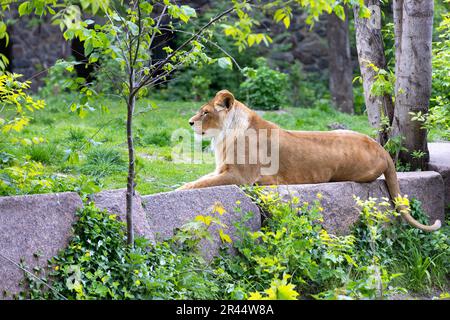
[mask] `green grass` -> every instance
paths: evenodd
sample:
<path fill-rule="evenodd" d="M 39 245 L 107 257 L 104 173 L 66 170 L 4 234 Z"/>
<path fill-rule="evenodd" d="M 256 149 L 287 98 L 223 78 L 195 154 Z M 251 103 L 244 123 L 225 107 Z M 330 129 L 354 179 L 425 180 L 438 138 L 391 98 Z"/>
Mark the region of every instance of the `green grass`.
<path fill-rule="evenodd" d="M 30 124 L 19 135 L 26 138 L 43 137 L 47 142 L 33 147 L 16 145 L 13 150 L 15 154 L 28 155 L 33 159 L 43 163 L 47 172 L 77 175 L 81 173 L 89 176 L 99 183 L 102 189 L 126 188 L 126 166 L 127 156 L 125 126 L 126 117 L 125 108 L 121 100 L 108 100 L 106 104 L 109 108 L 109 114 L 98 110 L 89 113 L 84 119 L 69 111 L 69 106 L 73 99 L 69 94 L 46 98 L 47 106 L 44 110 L 36 112 Z M 181 128 L 190 130 L 188 120 L 202 104 L 193 102 L 178 102 L 156 101 L 159 108 L 145 112 L 139 112 L 149 109 L 150 102 L 142 99 L 138 104 L 134 125 L 137 160 L 137 189 L 142 195 L 172 190 L 214 170 L 213 154 L 207 154 L 208 163 L 198 164 L 175 163 L 172 157 L 172 147 L 171 136 L 174 131 Z M 334 123 L 340 123 L 353 130 L 372 135 L 373 131 L 368 125 L 366 115 L 351 116 L 337 112 L 326 106 L 312 109 L 298 108 L 286 108 L 280 111 L 266 111 L 261 115 L 266 119 L 274 122 L 284 128 L 294 130 L 329 130 L 328 125 Z M 70 154 L 75 157 L 68 161 Z M 205 148 L 209 143 L 204 143 Z"/>

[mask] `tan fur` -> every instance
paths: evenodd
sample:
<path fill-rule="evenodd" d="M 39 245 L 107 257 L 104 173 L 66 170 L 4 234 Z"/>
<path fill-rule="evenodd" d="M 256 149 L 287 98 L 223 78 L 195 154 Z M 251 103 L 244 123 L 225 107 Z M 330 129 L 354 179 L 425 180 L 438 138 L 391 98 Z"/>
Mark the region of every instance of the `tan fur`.
<path fill-rule="evenodd" d="M 399 196 L 400 191 L 393 161 L 383 147 L 370 137 L 356 132 L 345 130 L 339 130 L 327 132 L 315 131 L 297 131 L 283 130 L 273 123 L 263 119 L 239 101 L 235 100 L 233 95 L 228 90 L 222 90 L 217 93 L 214 99 L 203 106 L 195 116 L 191 118 L 190 122 L 201 123 L 202 131 L 195 125 L 194 130 L 199 134 L 207 134 L 214 129 L 221 131 L 213 137 L 216 159 L 216 171 L 182 187 L 179 189 L 189 189 L 232 184 L 252 184 L 256 183 L 264 185 L 279 184 L 297 184 L 320 183 L 339 181 L 372 182 L 384 173 L 389 191 L 392 198 Z M 261 174 L 262 163 L 230 164 L 224 163 L 224 157 L 227 147 L 224 142 L 224 135 L 237 135 L 245 129 L 252 129 L 256 130 L 267 129 L 269 133 L 274 129 L 279 130 L 279 169 L 277 175 L 265 176 Z M 436 230 L 441 226 L 438 219 L 432 227 L 420 224 L 404 210 L 400 210 L 402 215 L 411 225 L 426 231 Z M 248 154 L 248 145 L 244 150 Z M 224 130 L 225 128 L 234 130 Z"/>

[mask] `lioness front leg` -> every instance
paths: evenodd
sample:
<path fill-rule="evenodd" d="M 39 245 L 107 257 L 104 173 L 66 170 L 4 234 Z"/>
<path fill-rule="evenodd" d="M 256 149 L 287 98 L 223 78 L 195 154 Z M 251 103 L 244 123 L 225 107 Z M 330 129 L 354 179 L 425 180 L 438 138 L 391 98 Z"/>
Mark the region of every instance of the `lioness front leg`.
<path fill-rule="evenodd" d="M 203 177 L 195 181 L 189 183 L 181 187 L 180 190 L 193 189 L 209 187 L 215 186 L 226 185 L 230 185 L 237 184 L 235 185 L 247 184 L 251 184 L 255 181 L 244 181 L 244 179 L 229 172 L 225 172 L 223 173 Z"/>
<path fill-rule="evenodd" d="M 216 174 L 217 173 L 214 172 L 210 173 L 201 177 L 195 181 L 187 183 L 180 187 L 175 190 L 177 190 L 194 189 L 190 186 L 192 185 L 198 181 L 199 181 L 215 176 Z"/>

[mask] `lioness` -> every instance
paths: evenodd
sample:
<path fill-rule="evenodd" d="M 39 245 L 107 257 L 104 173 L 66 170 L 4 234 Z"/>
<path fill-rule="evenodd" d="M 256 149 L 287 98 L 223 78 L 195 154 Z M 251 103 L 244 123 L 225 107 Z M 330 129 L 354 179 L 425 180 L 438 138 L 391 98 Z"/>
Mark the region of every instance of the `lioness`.
<path fill-rule="evenodd" d="M 372 182 L 384 173 L 389 192 L 392 198 L 401 195 L 394 164 L 387 151 L 373 139 L 363 134 L 347 130 L 337 130 L 328 132 L 310 131 L 294 131 L 281 129 L 274 123 L 264 120 L 253 111 L 234 98 L 233 93 L 223 89 L 210 101 L 204 105 L 200 109 L 189 121 L 196 134 L 213 138 L 216 163 L 216 171 L 185 185 L 179 189 L 190 189 L 233 184 L 259 184 L 264 185 L 320 183 L 341 181 Z M 433 231 L 439 229 L 441 224 L 438 219 L 430 226 L 419 223 L 406 210 L 400 210 L 403 218 L 413 226 L 426 231 Z M 270 154 L 278 162 L 277 172 L 268 173 L 269 164 L 261 160 L 261 154 Z M 257 158 L 250 159 L 256 150 Z M 250 142 L 251 137 L 256 137 L 256 141 Z M 248 132 L 254 133 L 246 137 Z M 245 161 L 241 161 L 244 154 Z M 236 155 L 233 150 L 238 150 Z"/>

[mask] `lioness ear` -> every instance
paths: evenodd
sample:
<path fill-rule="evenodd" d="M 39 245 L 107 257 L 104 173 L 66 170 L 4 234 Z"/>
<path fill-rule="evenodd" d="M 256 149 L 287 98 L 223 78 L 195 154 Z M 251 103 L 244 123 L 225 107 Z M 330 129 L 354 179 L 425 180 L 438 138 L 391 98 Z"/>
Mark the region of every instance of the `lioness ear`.
<path fill-rule="evenodd" d="M 217 111 L 223 110 L 224 108 L 226 109 L 230 109 L 234 106 L 235 99 L 232 93 L 227 90 L 221 90 L 216 94 L 214 104 Z"/>

